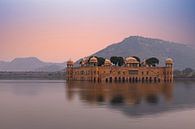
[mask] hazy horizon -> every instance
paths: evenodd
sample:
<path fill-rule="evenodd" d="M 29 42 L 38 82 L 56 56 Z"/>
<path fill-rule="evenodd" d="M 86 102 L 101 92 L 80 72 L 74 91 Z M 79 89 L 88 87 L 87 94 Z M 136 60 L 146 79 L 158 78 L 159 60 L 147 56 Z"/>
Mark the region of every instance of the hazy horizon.
<path fill-rule="evenodd" d="M 64 60 L 60 61 L 45 60 L 39 57 L 35 56 L 31 55 L 33 56 L 24 56 L 26 55 L 22 56 L 10 58 L 9 60 L 1 60 L 0 58 L 0 61 L 10 62 L 14 60 L 15 59 L 20 59 L 24 58 L 22 59 L 32 58 L 36 58 L 40 60 L 41 61 L 46 62 L 50 63 L 48 62 L 55 63 L 63 63 L 69 60 L 77 61 L 78 60 L 81 58 L 82 58 L 84 57 L 79 57 L 75 59 L 73 59 L 70 57 Z M 108 45 L 101 48 L 101 50 L 109 46 L 110 45 L 112 45 L 116 43 L 120 43 L 127 38 L 132 37 L 136 37 L 134 36 L 139 37 L 140 37 L 152 39 L 159 40 L 163 40 L 163 39 L 151 37 L 147 37 L 136 35 L 132 36 L 130 36 L 126 37 L 121 40 L 117 42 L 108 44 Z M 181 43 L 173 41 L 164 40 L 164 41 L 171 42 L 179 44 L 184 44 L 182 43 Z M 85 56 L 88 56 L 95 53 L 95 52 L 100 51 L 98 50 L 96 51 L 94 51 L 93 53 L 89 53 L 88 55 Z M 188 45 L 187 43 L 186 45 Z"/>
<path fill-rule="evenodd" d="M 194 16 L 195 8 L 194 9 L 195 2 L 192 0 L 182 0 L 178 2 L 177 0 L 158 0 L 160 1 L 152 0 L 148 1 L 140 0 L 112 0 L 108 1 L 102 0 L 85 1 L 77 0 L 17 0 L 0 0 L 0 36 L 1 34 L 0 43 L 0 52 L 1 50 L 0 60 L 9 61 L 17 57 L 36 57 L 44 61 L 59 62 L 63 62 L 71 58 L 71 59 L 76 60 L 80 58 L 91 54 L 113 43 L 121 42 L 125 38 L 131 36 L 138 35 L 140 36 L 177 42 L 185 44 L 195 44 L 195 14 Z"/>

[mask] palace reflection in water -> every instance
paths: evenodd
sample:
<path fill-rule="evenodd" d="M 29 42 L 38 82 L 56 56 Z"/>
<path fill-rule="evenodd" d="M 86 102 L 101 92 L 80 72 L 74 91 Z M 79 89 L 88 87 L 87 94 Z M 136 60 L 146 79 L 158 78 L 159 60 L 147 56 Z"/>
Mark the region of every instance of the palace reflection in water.
<path fill-rule="evenodd" d="M 130 115 L 140 115 L 153 113 L 157 113 L 168 109 L 164 109 L 165 106 L 161 104 L 168 104 L 172 102 L 173 94 L 173 83 L 168 83 L 170 84 L 165 83 L 141 84 L 117 83 L 103 83 L 81 82 L 67 82 L 66 87 L 66 94 L 68 99 L 70 100 L 74 98 L 74 96 L 78 95 L 80 100 L 81 100 L 85 103 L 91 105 L 102 105 L 107 106 L 110 108 L 121 110 Z"/>
<path fill-rule="evenodd" d="M 53 80 L 0 80 L 0 100 L 1 104 L 0 111 L 0 129 L 47 129 L 98 129 L 102 128 L 109 129 L 127 129 L 131 128 L 136 129 L 170 129 L 175 128 L 180 129 L 194 129 L 195 103 L 195 82 L 191 81 L 177 81 L 172 84 L 155 83 L 151 84 L 143 83 L 145 84 L 131 83 L 103 83 L 81 82 L 69 82 Z"/>

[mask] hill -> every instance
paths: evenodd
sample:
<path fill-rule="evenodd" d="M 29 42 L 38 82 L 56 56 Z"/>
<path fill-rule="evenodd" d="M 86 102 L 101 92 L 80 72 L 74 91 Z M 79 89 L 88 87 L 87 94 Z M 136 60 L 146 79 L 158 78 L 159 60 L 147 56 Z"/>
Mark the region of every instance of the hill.
<path fill-rule="evenodd" d="M 131 55 L 132 56 L 137 56 L 141 58 L 142 60 L 151 57 L 158 57 L 162 66 L 164 64 L 164 60 L 169 57 L 174 59 L 176 69 L 183 69 L 188 67 L 193 68 L 195 68 L 195 48 L 184 44 L 167 41 L 162 40 L 158 39 L 147 38 L 138 36 L 131 36 L 127 38 L 126 38 L 121 42 L 113 44 L 91 55 L 101 56 L 104 57 L 109 58 L 112 56 L 121 56 L 126 57 Z"/>
<path fill-rule="evenodd" d="M 54 63 L 44 62 L 35 57 L 28 57 L 26 58 L 16 58 L 10 62 L 8 62 L 0 61 L 0 71 L 10 71 L 14 72 L 23 71 L 39 71 L 48 72 L 48 71 L 50 72 L 59 71 L 65 68 L 65 63 Z"/>

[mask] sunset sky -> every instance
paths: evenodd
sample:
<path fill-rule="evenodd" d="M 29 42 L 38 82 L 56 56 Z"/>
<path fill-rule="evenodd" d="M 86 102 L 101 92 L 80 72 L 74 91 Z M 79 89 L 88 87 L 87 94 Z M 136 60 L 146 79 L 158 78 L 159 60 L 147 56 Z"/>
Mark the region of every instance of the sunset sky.
<path fill-rule="evenodd" d="M 146 37 L 158 38 L 166 40 L 179 42 L 187 44 L 195 44 L 195 0 L 0 0 L 0 60 L 4 60 L 9 61 L 16 57 L 25 57 L 34 56 L 46 61 L 64 62 L 70 58 L 74 60 L 91 54 L 113 43 L 119 42 L 125 38 L 134 35 L 138 35 Z"/>

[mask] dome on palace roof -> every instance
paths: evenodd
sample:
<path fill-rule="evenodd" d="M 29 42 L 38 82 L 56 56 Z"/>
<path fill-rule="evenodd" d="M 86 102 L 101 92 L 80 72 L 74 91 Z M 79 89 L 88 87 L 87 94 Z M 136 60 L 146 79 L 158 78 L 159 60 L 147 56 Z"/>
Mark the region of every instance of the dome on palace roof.
<path fill-rule="evenodd" d="M 104 64 L 105 65 L 112 65 L 111 61 L 109 59 L 105 59 Z"/>
<path fill-rule="evenodd" d="M 125 60 L 126 64 L 133 64 L 131 63 L 136 64 L 140 63 L 137 61 L 138 60 L 133 57 L 127 57 Z"/>
<path fill-rule="evenodd" d="M 167 63 L 165 64 L 173 64 L 173 59 L 171 58 L 167 58 L 165 62 Z"/>
<path fill-rule="evenodd" d="M 84 57 L 82 60 L 82 64 L 87 64 L 89 59 L 88 57 Z"/>
<path fill-rule="evenodd" d="M 72 60 L 68 60 L 67 63 L 67 65 L 73 65 L 74 63 Z"/>
<path fill-rule="evenodd" d="M 96 57 L 92 57 L 92 59 L 91 57 L 89 62 L 92 63 L 97 63 L 98 61 Z"/>

